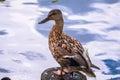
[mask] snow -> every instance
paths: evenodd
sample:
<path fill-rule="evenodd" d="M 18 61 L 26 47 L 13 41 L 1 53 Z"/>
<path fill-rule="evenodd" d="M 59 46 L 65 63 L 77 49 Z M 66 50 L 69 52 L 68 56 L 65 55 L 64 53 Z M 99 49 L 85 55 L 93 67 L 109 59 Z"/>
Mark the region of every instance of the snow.
<path fill-rule="evenodd" d="M 2 72 L 0 74 L 0 78 L 7 76 L 11 78 L 13 80 L 40 80 L 40 76 L 42 72 L 43 71 L 48 68 L 51 67 L 55 66 L 59 66 L 56 62 L 52 57 L 48 48 L 48 39 L 43 34 L 36 30 L 36 27 L 38 18 L 44 16 L 44 12 L 47 12 L 51 10 L 51 8 L 47 7 L 38 6 L 38 4 L 37 0 L 7 0 L 7 2 L 5 3 L 0 3 L 0 32 L 5 33 L 3 34 L 0 33 L 0 65 L 0 69 L 3 69 L 8 70 L 8 73 Z M 91 22 L 87 24 L 79 24 L 81 23 L 69 25 L 68 24 L 67 29 L 76 29 L 74 30 L 81 29 L 87 29 L 88 33 L 101 35 L 103 38 L 103 40 L 94 40 L 87 43 L 83 46 L 88 48 L 89 54 L 93 63 L 101 68 L 101 70 L 95 70 L 95 74 L 97 75 L 97 80 L 104 80 L 113 78 L 120 77 L 120 74 L 113 75 L 111 74 L 103 74 L 103 72 L 108 73 L 110 72 L 109 66 L 107 66 L 103 60 L 111 59 L 115 61 L 116 61 L 120 60 L 120 53 L 119 55 L 120 49 L 120 44 L 119 46 L 120 40 L 120 30 L 119 32 L 120 20 L 120 3 L 110 4 L 99 3 L 95 3 L 90 5 L 91 7 L 99 9 L 96 11 L 91 11 L 84 15 L 74 14 L 73 13 L 70 8 L 68 8 L 64 6 L 56 6 L 57 9 L 57 7 L 62 8 L 64 16 L 65 16 L 67 20 L 75 21 L 78 20 L 83 20 Z M 113 28 L 118 26 L 118 29 L 112 30 L 107 30 Z M 32 3 L 36 3 L 33 5 L 27 5 L 28 2 Z M 115 69 L 120 70 L 120 66 Z M 37 26 L 37 28 L 41 27 L 42 26 Z M 5 5 L 10 5 L 6 7 Z"/>

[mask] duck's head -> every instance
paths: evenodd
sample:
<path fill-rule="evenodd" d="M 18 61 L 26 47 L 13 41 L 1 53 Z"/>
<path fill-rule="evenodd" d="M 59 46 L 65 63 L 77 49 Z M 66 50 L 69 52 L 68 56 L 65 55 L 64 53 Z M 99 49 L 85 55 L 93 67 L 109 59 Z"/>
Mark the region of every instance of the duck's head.
<path fill-rule="evenodd" d="M 49 12 L 47 17 L 38 23 L 40 24 L 44 23 L 50 20 L 54 20 L 57 21 L 62 19 L 62 12 L 58 9 L 54 9 Z"/>

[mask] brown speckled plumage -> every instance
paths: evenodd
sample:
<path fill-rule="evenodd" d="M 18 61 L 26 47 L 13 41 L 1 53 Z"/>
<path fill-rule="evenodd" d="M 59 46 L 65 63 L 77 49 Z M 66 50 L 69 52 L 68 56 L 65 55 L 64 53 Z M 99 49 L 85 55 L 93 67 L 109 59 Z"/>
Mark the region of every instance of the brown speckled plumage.
<path fill-rule="evenodd" d="M 95 75 L 92 70 L 91 67 L 99 69 L 97 66 L 93 65 L 87 53 L 84 49 L 79 41 L 73 37 L 68 35 L 63 32 L 63 28 L 64 22 L 62 15 L 62 12 L 58 9 L 54 9 L 50 11 L 47 17 L 48 18 L 46 18 L 40 22 L 38 23 L 40 24 L 44 23 L 50 20 L 54 20 L 55 22 L 55 26 L 54 24 L 50 32 L 49 37 L 49 48 L 52 54 L 55 59 L 60 65 L 62 67 L 62 71 L 64 71 L 64 69 L 72 70 L 70 71 L 72 72 L 76 71 L 80 72 L 81 71 L 87 74 L 88 76 L 95 77 Z"/>

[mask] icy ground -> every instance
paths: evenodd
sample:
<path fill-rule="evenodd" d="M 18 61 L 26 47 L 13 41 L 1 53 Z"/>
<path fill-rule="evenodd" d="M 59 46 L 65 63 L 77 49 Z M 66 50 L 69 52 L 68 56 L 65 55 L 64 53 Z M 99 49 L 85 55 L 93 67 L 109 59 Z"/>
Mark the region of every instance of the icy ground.
<path fill-rule="evenodd" d="M 38 25 L 37 22 L 45 17 L 50 10 L 54 8 L 58 8 L 62 10 L 64 15 L 65 21 L 65 26 L 64 31 L 69 34 L 76 37 L 77 39 L 81 41 L 83 45 L 89 49 L 89 54 L 93 62 L 93 63 L 101 68 L 101 70 L 95 70 L 95 74 L 97 75 L 97 80 L 110 80 L 108 79 L 116 80 L 120 80 L 120 2 L 116 2 L 113 4 L 109 4 L 101 2 L 97 1 L 99 2 L 90 3 L 89 7 L 86 8 L 87 11 L 83 10 L 80 10 L 84 12 L 80 14 L 79 15 L 79 10 L 78 12 L 69 7 L 63 6 L 66 3 L 62 2 L 61 3 L 62 5 L 56 5 L 52 3 L 50 3 L 50 0 L 39 0 L 41 1 L 33 0 L 6 0 L 9 2 L 4 3 L 0 3 L 0 79 L 5 76 L 9 77 L 13 80 L 40 80 L 40 76 L 41 72 L 47 68 L 55 66 L 59 66 L 56 62 L 52 57 L 48 49 L 47 36 L 51 27 L 53 23 L 54 22 L 49 22 L 45 24 L 41 25 Z M 95 10 L 90 10 L 93 8 Z M 98 0 L 94 0 L 92 1 L 96 1 Z"/>

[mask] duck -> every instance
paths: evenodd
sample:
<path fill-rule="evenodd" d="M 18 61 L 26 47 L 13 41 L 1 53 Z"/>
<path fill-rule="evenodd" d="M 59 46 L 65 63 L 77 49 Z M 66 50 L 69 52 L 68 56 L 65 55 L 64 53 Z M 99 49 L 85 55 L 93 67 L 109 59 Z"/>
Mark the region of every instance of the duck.
<path fill-rule="evenodd" d="M 96 77 L 96 76 L 92 69 L 93 68 L 100 70 L 100 68 L 92 63 L 88 54 L 88 51 L 84 49 L 81 43 L 75 38 L 67 34 L 63 31 L 64 23 L 63 15 L 61 10 L 59 9 L 52 9 L 48 14 L 46 18 L 45 18 L 39 22 L 38 23 L 38 24 L 42 24 L 47 22 L 51 20 L 55 21 L 55 24 L 53 24 L 52 29 L 50 31 L 48 38 L 48 42 L 50 51 L 53 57 L 58 63 L 60 65 L 60 69 L 56 71 L 52 71 L 56 74 L 60 76 L 62 76 L 68 73 L 79 72 L 84 74 L 90 77 Z"/>

